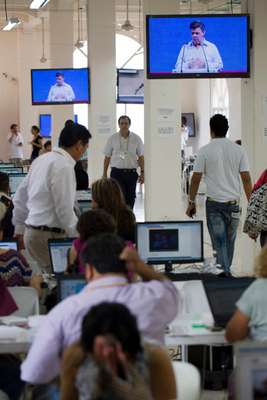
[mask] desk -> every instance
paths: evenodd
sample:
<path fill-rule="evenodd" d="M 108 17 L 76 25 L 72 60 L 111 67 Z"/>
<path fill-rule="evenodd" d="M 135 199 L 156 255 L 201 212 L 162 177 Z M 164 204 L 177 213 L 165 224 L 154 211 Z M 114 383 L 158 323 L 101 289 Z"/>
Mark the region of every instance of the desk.
<path fill-rule="evenodd" d="M 209 326 L 213 325 L 214 321 L 206 295 L 202 282 L 195 280 L 196 281 L 174 282 L 180 294 L 181 300 L 181 306 L 176 317 L 170 325 L 170 331 L 175 328 L 179 331 L 180 326 L 182 332 L 185 327 L 185 333 L 176 334 L 167 334 L 165 337 L 165 343 L 167 347 L 176 346 L 182 346 L 182 357 L 183 361 L 187 361 L 187 346 L 192 345 L 213 345 L 225 344 L 227 343 L 224 336 L 225 331 L 216 332 L 212 332 L 204 328 L 192 328 L 192 323 L 196 322 L 201 322 Z"/>

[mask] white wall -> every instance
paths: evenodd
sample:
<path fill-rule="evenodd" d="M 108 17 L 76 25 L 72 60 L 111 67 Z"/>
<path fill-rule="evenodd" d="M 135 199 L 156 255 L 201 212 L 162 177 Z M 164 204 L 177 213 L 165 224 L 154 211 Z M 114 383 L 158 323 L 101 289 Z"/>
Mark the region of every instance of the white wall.
<path fill-rule="evenodd" d="M 9 132 L 9 128 L 12 123 L 19 123 L 18 85 L 18 73 L 17 68 L 18 64 L 17 59 L 17 37 L 18 35 L 16 31 L 10 32 L 6 32 L 0 31 L 0 46 L 1 50 L 0 73 L 0 91 L 1 95 L 0 114 L 0 159 L 7 160 L 8 158 L 8 147 L 7 136 Z M 8 73 L 7 79 L 2 73 Z M 12 78 L 16 78 L 16 81 L 13 81 Z"/>

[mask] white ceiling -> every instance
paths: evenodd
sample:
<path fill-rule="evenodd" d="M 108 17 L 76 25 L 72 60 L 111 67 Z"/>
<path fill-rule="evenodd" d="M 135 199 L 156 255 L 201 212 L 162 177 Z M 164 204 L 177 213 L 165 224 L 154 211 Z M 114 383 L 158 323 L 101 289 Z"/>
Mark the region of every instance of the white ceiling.
<path fill-rule="evenodd" d="M 8 16 L 17 16 L 25 22 L 30 22 L 35 30 L 38 25 L 35 17 L 40 17 L 40 12 L 43 16 L 48 12 L 73 11 L 77 11 L 77 0 L 51 0 L 41 11 L 41 12 L 30 10 L 29 7 L 31 0 L 7 0 Z M 231 12 L 240 12 L 240 7 L 241 0 L 177 0 L 177 12 L 184 13 L 199 13 L 220 12 L 224 13 Z M 129 0 L 129 18 L 135 29 L 127 34 L 138 39 L 140 35 L 140 23 L 142 26 L 142 17 L 140 14 L 140 6 L 142 8 L 142 0 Z M 116 0 L 116 19 L 117 31 L 120 31 L 120 27 L 124 22 L 126 18 L 126 0 Z M 0 26 L 4 24 L 5 20 L 4 4 L 4 0 L 0 1 Z M 80 0 L 80 6 L 85 8 L 87 0 Z M 84 18 L 86 17 L 86 13 L 84 11 Z"/>

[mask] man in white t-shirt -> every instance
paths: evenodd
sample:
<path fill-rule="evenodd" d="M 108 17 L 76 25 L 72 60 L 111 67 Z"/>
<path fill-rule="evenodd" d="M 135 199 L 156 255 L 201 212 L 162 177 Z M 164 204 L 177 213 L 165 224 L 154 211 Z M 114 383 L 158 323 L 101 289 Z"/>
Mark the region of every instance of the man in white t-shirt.
<path fill-rule="evenodd" d="M 10 127 L 10 133 L 8 139 L 9 144 L 10 142 L 10 160 L 15 162 L 20 161 L 23 159 L 23 141 L 21 133 L 19 132 L 18 125 L 13 123 Z"/>
<path fill-rule="evenodd" d="M 222 267 L 227 275 L 231 275 L 230 270 L 234 252 L 234 246 L 240 215 L 240 206 L 241 188 L 240 175 L 247 199 L 249 199 L 252 191 L 252 187 L 247 156 L 243 148 L 225 137 L 229 127 L 227 118 L 219 114 L 215 114 L 210 120 L 211 142 L 200 149 L 194 167 L 194 171 L 191 182 L 189 194 L 189 202 L 186 214 L 191 217 L 196 213 L 195 197 L 203 174 L 207 188 L 207 193 L 206 212 L 207 224 L 213 247 L 217 254 L 217 261 Z"/>

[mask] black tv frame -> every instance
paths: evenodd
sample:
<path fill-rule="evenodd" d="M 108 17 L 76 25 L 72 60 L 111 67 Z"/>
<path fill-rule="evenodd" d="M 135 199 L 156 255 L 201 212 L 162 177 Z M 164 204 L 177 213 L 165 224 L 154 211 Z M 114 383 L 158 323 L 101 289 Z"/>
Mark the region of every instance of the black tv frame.
<path fill-rule="evenodd" d="M 70 67 L 68 68 L 41 68 L 31 69 L 31 91 L 32 105 L 49 105 L 47 106 L 54 105 L 63 105 L 82 104 L 90 104 L 91 102 L 91 98 L 90 93 L 91 95 L 90 84 L 90 68 L 88 67 L 76 68 Z M 32 85 L 33 77 L 33 71 L 42 71 L 47 70 L 52 71 L 56 71 L 58 72 L 68 70 L 83 70 L 85 69 L 89 70 L 88 71 L 88 101 L 84 101 L 58 102 L 33 102 L 33 83 Z"/>
<path fill-rule="evenodd" d="M 117 68 L 117 90 L 116 103 L 119 104 L 144 104 L 144 99 L 142 102 L 138 101 L 126 101 L 128 102 L 122 101 L 120 100 L 119 91 L 119 75 L 121 70 L 130 71 L 145 71 L 144 69 L 132 68 Z"/>
<path fill-rule="evenodd" d="M 146 15 L 146 65 L 147 79 L 178 79 L 201 78 L 203 79 L 208 78 L 250 78 L 250 54 L 251 40 L 250 19 L 250 15 L 246 13 L 239 14 L 180 14 L 160 15 Z M 247 72 L 241 73 L 224 73 L 226 72 L 218 73 L 154 73 L 150 73 L 150 60 L 149 55 L 150 51 L 149 34 L 149 23 L 150 19 L 155 18 L 194 18 L 198 19 L 198 18 L 231 17 L 241 17 L 243 16 L 247 17 L 247 61 L 248 68 Z"/>
<path fill-rule="evenodd" d="M 183 116 L 187 118 L 188 121 L 188 116 L 192 116 L 193 124 L 193 133 L 191 136 L 189 133 L 189 138 L 193 138 L 196 137 L 196 130 L 195 115 L 193 112 L 182 112 L 181 115 L 182 118 Z"/>

